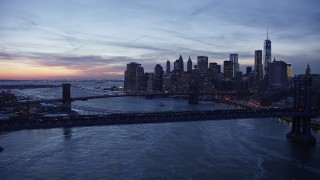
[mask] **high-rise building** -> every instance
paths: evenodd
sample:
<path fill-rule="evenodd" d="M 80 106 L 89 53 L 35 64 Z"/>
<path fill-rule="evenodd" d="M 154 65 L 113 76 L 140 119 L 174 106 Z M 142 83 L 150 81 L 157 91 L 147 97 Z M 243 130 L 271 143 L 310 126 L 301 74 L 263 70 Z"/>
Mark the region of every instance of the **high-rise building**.
<path fill-rule="evenodd" d="M 163 75 L 163 91 L 166 92 L 172 92 L 171 74 L 167 73 Z"/>
<path fill-rule="evenodd" d="M 171 72 L 170 67 L 170 62 L 171 61 L 167 60 L 166 65 L 166 73 L 170 73 Z"/>
<path fill-rule="evenodd" d="M 171 73 L 171 84 L 172 92 L 179 92 L 181 88 L 180 87 L 181 81 L 180 83 L 181 79 L 181 73 L 176 71 L 173 71 L 172 75 Z"/>
<path fill-rule="evenodd" d="M 220 75 L 219 70 L 219 66 L 218 64 L 214 62 L 215 63 L 210 63 L 209 66 L 209 78 L 211 82 L 211 88 L 217 88 L 218 82 L 220 78 L 219 77 Z"/>
<path fill-rule="evenodd" d="M 208 57 L 206 56 L 198 56 L 197 59 L 197 61 L 199 73 L 203 74 L 204 73 L 208 73 Z"/>
<path fill-rule="evenodd" d="M 180 55 L 179 59 L 179 63 L 181 71 L 182 72 L 184 72 L 184 64 L 182 56 Z"/>
<path fill-rule="evenodd" d="M 271 40 L 269 40 L 268 35 L 268 29 L 267 31 L 267 38 L 264 42 L 264 65 L 263 74 L 265 79 L 269 78 L 268 77 L 269 70 L 268 66 L 269 62 L 270 64 L 272 59 L 271 54 Z"/>
<path fill-rule="evenodd" d="M 146 84 L 147 84 L 146 90 L 149 92 L 154 92 L 154 73 L 150 73 L 146 74 L 148 75 Z"/>
<path fill-rule="evenodd" d="M 163 87 L 162 89 L 163 85 L 163 76 L 164 72 L 163 69 L 160 64 L 157 64 L 154 69 L 154 81 L 153 86 L 154 86 L 153 90 L 156 91 L 162 91 Z"/>
<path fill-rule="evenodd" d="M 180 72 L 181 71 L 180 68 L 179 60 L 177 58 L 176 62 L 175 60 L 173 65 L 174 65 L 173 69 L 174 67 L 173 71 L 176 72 Z"/>
<path fill-rule="evenodd" d="M 187 64 L 187 72 L 190 73 L 192 72 L 192 62 L 190 56 L 189 57 Z"/>
<path fill-rule="evenodd" d="M 148 72 L 147 71 L 144 75 L 145 84 L 144 85 L 145 90 L 149 89 L 148 88 L 148 83 L 150 78 L 153 78 L 153 73 Z M 153 82 L 153 79 L 150 80 Z M 152 88 L 151 89 L 152 91 Z"/>
<path fill-rule="evenodd" d="M 198 80 L 199 78 L 199 84 L 198 82 L 199 87 L 199 91 L 203 93 L 209 93 L 210 91 L 211 86 L 212 82 L 211 82 L 209 74 L 208 61 L 208 57 L 206 56 L 198 56 L 197 59 L 198 66 L 198 70 L 195 72 L 199 73 Z"/>
<path fill-rule="evenodd" d="M 233 67 L 234 65 L 233 70 L 233 74 L 234 72 L 233 77 L 235 78 L 237 72 L 239 72 L 239 67 L 238 58 L 238 54 L 230 54 L 230 61 L 234 62 L 233 63 Z"/>
<path fill-rule="evenodd" d="M 227 78 L 232 79 L 233 77 L 233 62 L 229 60 L 225 60 L 224 63 L 224 78 Z"/>
<path fill-rule="evenodd" d="M 190 73 L 185 72 L 181 73 L 180 79 L 179 92 L 188 93 L 188 89 L 189 91 L 191 81 L 192 75 L 191 73 Z"/>
<path fill-rule="evenodd" d="M 223 73 L 222 72 L 221 69 L 221 65 L 217 65 L 218 73 L 219 74 Z"/>
<path fill-rule="evenodd" d="M 249 74 L 247 75 L 252 74 L 252 68 L 253 67 L 249 66 L 247 67 L 246 68 L 246 74 Z"/>
<path fill-rule="evenodd" d="M 182 56 L 180 55 L 179 59 L 177 59 L 174 63 L 174 71 L 181 73 L 184 72 L 184 65 Z"/>
<path fill-rule="evenodd" d="M 255 53 L 255 57 L 254 72 L 254 78 L 256 82 L 257 82 L 263 79 L 263 73 L 262 58 L 262 50 L 256 50 Z"/>
<path fill-rule="evenodd" d="M 218 68 L 218 64 L 216 63 L 210 63 L 209 66 L 209 75 L 210 75 L 212 80 L 217 80 L 219 75 Z"/>
<path fill-rule="evenodd" d="M 287 72 L 288 78 L 292 78 L 293 76 L 293 69 L 292 64 L 287 63 Z"/>
<path fill-rule="evenodd" d="M 194 69 L 198 69 L 198 65 L 194 65 Z"/>
<path fill-rule="evenodd" d="M 144 72 L 144 68 L 140 66 L 137 68 L 136 75 L 136 91 L 143 91 L 147 90 L 145 88 L 145 83 Z"/>
<path fill-rule="evenodd" d="M 199 78 L 200 82 L 199 87 L 201 88 L 199 89 L 201 93 L 210 93 L 211 88 L 212 86 L 212 82 L 210 80 L 209 73 L 205 73 L 207 74 L 200 74 Z"/>
<path fill-rule="evenodd" d="M 140 66 L 142 65 L 134 62 L 130 62 L 132 63 L 127 64 L 127 69 L 124 74 L 125 74 L 124 86 L 124 90 L 127 91 L 131 92 L 138 91 L 144 87 L 144 72 L 143 67 Z M 142 72 L 142 76 L 141 78 L 141 74 Z"/>
<path fill-rule="evenodd" d="M 287 64 L 283 61 L 276 61 L 275 57 L 274 60 L 272 63 L 269 63 L 269 75 L 268 80 L 269 78 L 269 86 L 279 86 L 284 83 L 287 82 L 288 78 L 287 68 Z"/>

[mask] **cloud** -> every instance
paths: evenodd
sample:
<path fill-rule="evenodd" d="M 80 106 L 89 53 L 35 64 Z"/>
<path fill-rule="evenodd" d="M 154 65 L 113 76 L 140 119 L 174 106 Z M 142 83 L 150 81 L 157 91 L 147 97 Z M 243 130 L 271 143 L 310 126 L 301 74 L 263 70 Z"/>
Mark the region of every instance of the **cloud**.
<path fill-rule="evenodd" d="M 1 52 L 0 53 L 0 59 L 4 59 L 9 60 L 7 59 L 12 59 L 12 57 L 9 53 Z"/>
<path fill-rule="evenodd" d="M 167 59 L 173 62 L 181 54 L 187 58 L 190 54 L 195 63 L 197 55 L 204 55 L 209 57 L 209 61 L 221 62 L 229 57 L 229 53 L 238 53 L 240 58 L 246 61 L 244 62 L 253 64 L 253 58 L 254 50 L 263 49 L 263 42 L 266 36 L 266 29 L 268 25 L 272 42 L 272 54 L 286 61 L 292 61 L 297 73 L 302 65 L 297 59 L 309 60 L 312 65 L 318 68 L 316 60 L 320 58 L 319 53 L 314 52 L 319 45 L 320 15 L 320 2 L 316 0 L 303 1 L 297 0 L 269 1 L 261 0 L 223 1 L 225 0 L 173 1 L 167 0 L 159 2 L 142 0 L 136 1 L 94 1 L 89 3 L 82 1 L 55 1 L 45 2 L 34 0 L 29 2 L 4 0 L 0 5 L 1 16 L 0 33 L 2 40 L 1 45 L 7 48 L 0 48 L 0 59 L 18 63 L 31 63 L 35 66 L 64 67 L 78 70 L 81 74 L 95 75 L 104 72 L 117 73 L 125 70 L 126 64 L 133 60 L 139 62 L 144 66 L 146 71 L 153 71 L 155 64 L 159 63 L 164 67 Z"/>

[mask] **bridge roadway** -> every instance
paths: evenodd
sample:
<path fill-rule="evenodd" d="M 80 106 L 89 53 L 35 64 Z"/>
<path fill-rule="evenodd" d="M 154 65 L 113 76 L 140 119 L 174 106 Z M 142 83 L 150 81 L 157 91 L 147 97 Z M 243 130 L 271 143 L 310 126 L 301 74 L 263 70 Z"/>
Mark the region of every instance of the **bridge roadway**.
<path fill-rule="evenodd" d="M 159 97 L 178 96 L 186 96 L 190 94 L 184 93 L 155 93 L 145 94 L 141 93 L 143 94 L 115 94 L 111 95 L 107 94 L 103 95 L 85 96 L 81 97 L 74 97 L 69 100 L 72 101 L 85 101 L 91 99 L 114 98 L 115 97 L 127 97 L 129 96 L 153 98 L 154 97 Z M 33 104 L 49 102 L 63 102 L 63 99 L 61 98 L 57 98 L 55 99 L 49 99 L 31 100 L 25 100 L 17 102 L 17 104 Z M 212 96 L 213 95 L 203 94 L 199 94 L 202 95 Z"/>
<path fill-rule="evenodd" d="M 306 110 L 288 108 L 286 109 L 261 109 L 257 110 L 249 109 L 240 109 L 218 110 L 195 111 L 167 112 L 132 113 L 97 115 L 81 115 L 70 117 L 67 116 L 63 117 L 17 117 L 7 120 L 0 120 L 0 131 L 13 131 L 25 129 L 59 128 L 66 127 L 76 127 L 91 126 L 110 125 L 133 124 L 147 124 L 156 123 L 179 122 L 196 121 L 219 120 L 253 118 L 276 118 L 289 116 L 312 117 L 320 115 L 320 109 Z"/>

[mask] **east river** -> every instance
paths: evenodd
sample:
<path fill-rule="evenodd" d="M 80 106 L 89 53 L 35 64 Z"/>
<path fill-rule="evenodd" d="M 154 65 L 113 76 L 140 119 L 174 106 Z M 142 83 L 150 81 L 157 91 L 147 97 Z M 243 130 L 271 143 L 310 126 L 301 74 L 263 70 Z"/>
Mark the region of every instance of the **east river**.
<path fill-rule="evenodd" d="M 288 142 L 285 134 L 290 131 L 290 125 L 277 119 L 261 119 L 223 120 L 213 121 L 155 124 L 106 126 L 63 129 L 64 128 L 51 129 L 25 130 L 0 134 L 0 146 L 5 149 L 0 154 L 0 179 L 320 179 L 320 151 L 319 136 L 316 131 L 312 131 L 317 140 L 317 145 L 312 147 L 305 147 L 301 145 Z M 194 110 L 231 108 L 224 105 L 207 102 L 200 102 L 200 105 L 188 105 L 187 101 L 182 99 L 144 99 L 137 97 L 119 97 L 75 102 L 76 105 L 92 107 L 119 112 L 133 112 Z M 80 85 L 95 89 L 96 84 L 84 83 Z M 22 92 L 42 91 L 41 89 L 16 90 Z M 49 92 L 54 97 L 62 94 L 58 92 Z M 72 94 L 80 94 L 80 90 Z M 97 86 L 109 85 L 105 83 Z"/>

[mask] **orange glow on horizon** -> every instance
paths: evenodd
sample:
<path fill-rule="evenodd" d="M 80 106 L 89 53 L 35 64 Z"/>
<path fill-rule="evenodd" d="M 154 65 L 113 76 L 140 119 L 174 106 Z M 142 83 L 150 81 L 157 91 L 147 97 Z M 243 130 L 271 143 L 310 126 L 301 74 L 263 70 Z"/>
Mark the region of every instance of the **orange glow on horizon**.
<path fill-rule="evenodd" d="M 58 78 L 75 77 L 79 76 L 79 71 L 77 70 L 67 69 L 64 67 L 54 67 L 36 66 L 24 63 L 16 63 L 4 62 L 0 62 L 0 79 L 19 79 L 23 80 L 28 79 L 51 79 Z"/>
<path fill-rule="evenodd" d="M 123 71 L 112 71 L 104 70 L 97 68 L 96 71 L 93 67 L 89 72 L 85 72 L 81 70 L 75 69 L 68 69 L 65 67 L 59 66 L 61 67 L 46 66 L 36 65 L 27 63 L 7 62 L 0 62 L 0 79 L 23 80 L 31 80 L 54 79 L 66 79 L 64 78 L 72 79 L 72 78 L 76 79 L 81 78 L 81 79 L 94 78 L 103 78 L 101 77 L 110 78 L 114 78 L 118 79 L 123 77 L 124 73 Z"/>

